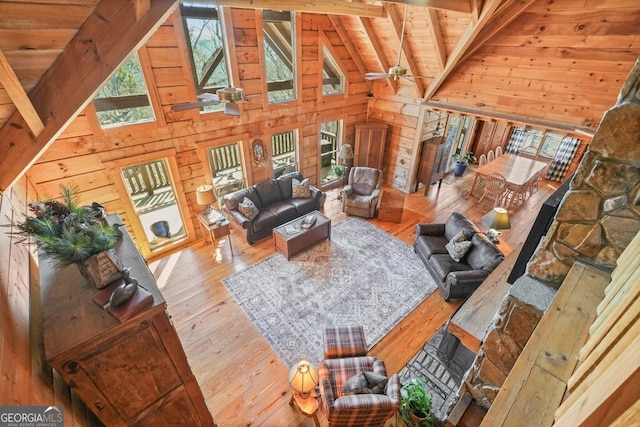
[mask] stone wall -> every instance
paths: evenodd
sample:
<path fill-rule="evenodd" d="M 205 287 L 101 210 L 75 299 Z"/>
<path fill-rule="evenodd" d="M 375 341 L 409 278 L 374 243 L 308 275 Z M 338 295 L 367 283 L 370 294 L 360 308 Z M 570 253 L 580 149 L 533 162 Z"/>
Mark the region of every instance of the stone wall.
<path fill-rule="evenodd" d="M 618 257 L 640 229 L 640 59 L 634 67 L 619 97 L 617 105 L 607 111 L 576 172 L 568 192 L 560 205 L 554 221 L 541 247 L 534 255 L 528 265 L 528 274 L 558 288 L 576 259 L 584 259 L 602 269 L 612 270 Z"/>
<path fill-rule="evenodd" d="M 609 271 L 615 268 L 617 258 L 640 230 L 640 58 L 622 89 L 616 106 L 607 111 L 583 158 L 561 203 L 549 231 L 527 265 L 527 273 L 514 283 L 488 329 L 473 366 L 466 374 L 463 390 L 470 392 L 478 404 L 488 408 L 495 398 L 511 369 L 574 262 L 579 259 Z"/>

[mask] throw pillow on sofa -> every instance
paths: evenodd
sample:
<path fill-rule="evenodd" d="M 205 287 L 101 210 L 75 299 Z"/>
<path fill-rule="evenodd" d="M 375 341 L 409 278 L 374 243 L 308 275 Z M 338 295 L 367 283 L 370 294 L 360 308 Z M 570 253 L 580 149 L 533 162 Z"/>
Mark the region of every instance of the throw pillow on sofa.
<path fill-rule="evenodd" d="M 246 217 L 251 221 L 258 215 L 259 211 L 255 204 L 249 198 L 245 197 L 242 202 L 238 204 L 238 210 Z"/>
<path fill-rule="evenodd" d="M 292 181 L 292 198 L 307 198 L 311 197 L 310 184 L 309 178 L 304 178 L 301 182 L 294 178 Z"/>
<path fill-rule="evenodd" d="M 387 377 L 373 372 L 361 372 L 346 380 L 343 386 L 343 392 L 348 395 L 353 394 L 379 394 L 384 392 L 388 379 Z"/>
<path fill-rule="evenodd" d="M 460 262 L 466 254 L 470 248 L 473 242 L 467 240 L 464 231 L 461 231 L 453 237 L 445 246 L 449 254 L 454 261 Z"/>

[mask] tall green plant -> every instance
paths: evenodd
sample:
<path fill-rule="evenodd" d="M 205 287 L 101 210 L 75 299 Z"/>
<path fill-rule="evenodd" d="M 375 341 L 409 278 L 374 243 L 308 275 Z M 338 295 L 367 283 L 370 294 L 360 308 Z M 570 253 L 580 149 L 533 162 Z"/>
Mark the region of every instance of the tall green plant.
<path fill-rule="evenodd" d="M 113 248 L 122 235 L 121 231 L 115 226 L 110 226 L 100 218 L 98 211 L 77 205 L 75 193 L 70 187 L 62 186 L 61 202 L 53 199 L 32 202 L 28 204 L 29 209 L 33 216 L 27 216 L 23 222 L 15 224 L 18 230 L 17 234 L 23 237 L 22 242 L 35 243 L 43 257 L 52 259 L 57 267 L 69 265 L 74 263 L 80 264 L 93 255 L 108 249 Z"/>

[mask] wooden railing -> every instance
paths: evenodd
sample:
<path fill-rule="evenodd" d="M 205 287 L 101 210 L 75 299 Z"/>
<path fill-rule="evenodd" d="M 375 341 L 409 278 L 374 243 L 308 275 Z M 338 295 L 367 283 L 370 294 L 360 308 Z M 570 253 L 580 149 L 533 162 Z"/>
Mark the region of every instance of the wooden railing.
<path fill-rule="evenodd" d="M 131 195 L 133 196 L 141 194 L 153 195 L 155 190 L 169 186 L 168 174 L 166 172 L 163 159 L 150 162 L 123 168 L 123 176 Z"/>

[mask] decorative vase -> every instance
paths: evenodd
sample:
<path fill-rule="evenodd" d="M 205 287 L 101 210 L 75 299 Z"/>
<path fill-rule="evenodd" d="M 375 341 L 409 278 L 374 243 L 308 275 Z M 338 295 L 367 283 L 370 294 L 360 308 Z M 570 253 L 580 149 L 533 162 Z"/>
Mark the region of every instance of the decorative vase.
<path fill-rule="evenodd" d="M 103 288 L 122 277 L 122 270 L 124 266 L 117 256 L 114 249 L 109 249 L 91 256 L 79 265 L 82 275 L 94 286 L 99 289 Z"/>

